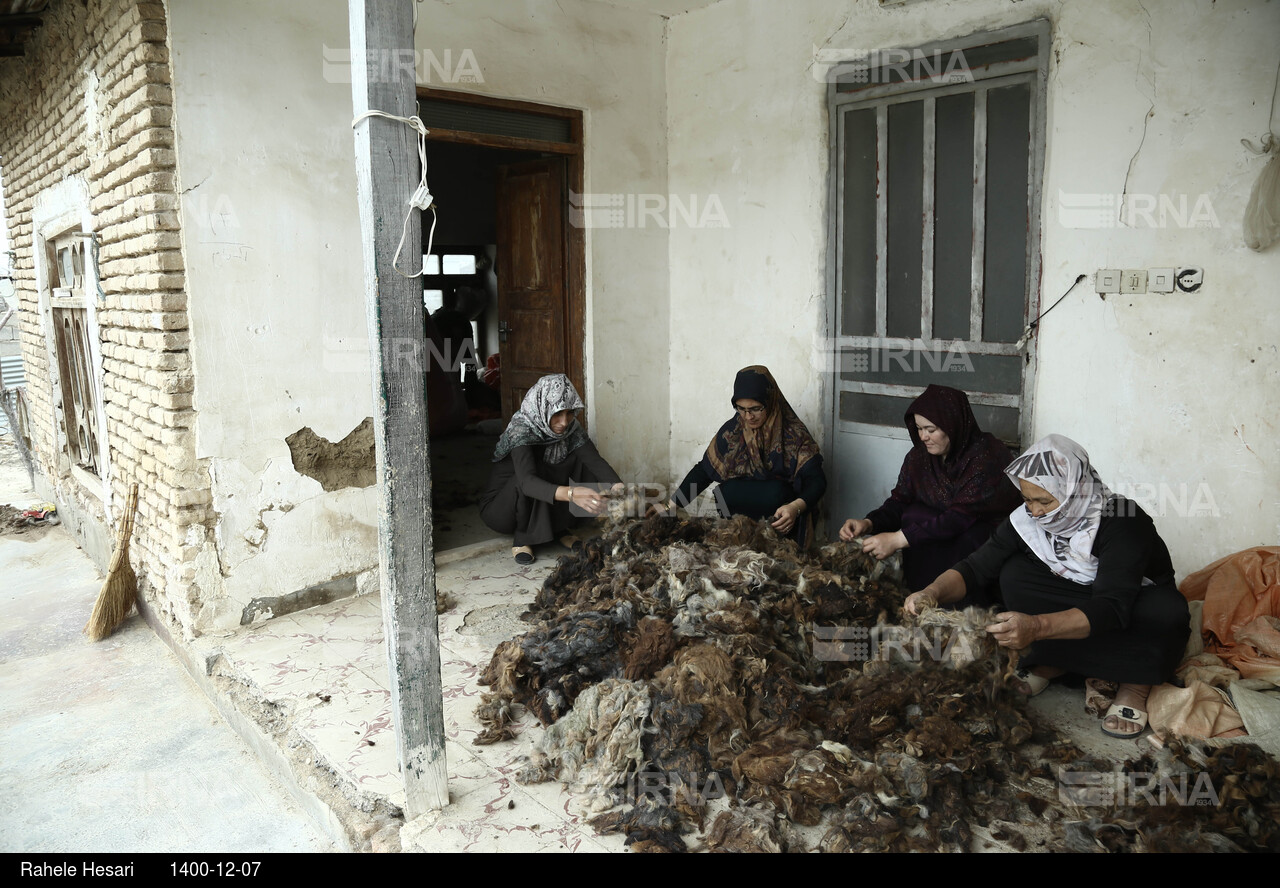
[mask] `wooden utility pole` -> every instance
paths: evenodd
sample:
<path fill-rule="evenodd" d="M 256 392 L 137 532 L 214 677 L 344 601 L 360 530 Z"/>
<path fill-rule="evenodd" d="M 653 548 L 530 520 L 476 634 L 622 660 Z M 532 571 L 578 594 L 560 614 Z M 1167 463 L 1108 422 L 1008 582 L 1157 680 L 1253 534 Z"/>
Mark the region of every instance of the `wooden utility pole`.
<path fill-rule="evenodd" d="M 428 351 L 424 349 L 424 306 L 421 280 L 402 277 L 392 266 L 403 223 L 420 176 L 414 128 L 400 122 L 372 116 L 355 125 L 355 153 L 375 402 L 377 473 L 380 494 L 379 549 L 381 595 L 390 671 L 391 699 L 400 765 L 405 785 L 407 820 L 449 804 L 433 552 L 426 382 Z M 412 16 L 413 0 L 349 0 L 354 117 L 372 109 L 405 118 L 416 115 Z M 422 252 L 420 213 L 413 210 L 404 238 L 407 267 L 418 268 Z"/>

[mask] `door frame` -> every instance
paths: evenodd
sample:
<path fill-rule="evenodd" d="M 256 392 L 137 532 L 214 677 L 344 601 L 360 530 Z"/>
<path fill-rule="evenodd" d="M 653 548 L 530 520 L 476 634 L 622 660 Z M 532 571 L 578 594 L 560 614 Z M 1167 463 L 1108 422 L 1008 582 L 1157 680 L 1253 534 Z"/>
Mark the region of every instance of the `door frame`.
<path fill-rule="evenodd" d="M 931 42 L 912 48 L 911 55 L 977 49 L 991 44 L 1035 40 L 1036 52 L 1026 57 L 1000 63 L 985 63 L 972 78 L 990 83 L 1011 72 L 1028 75 L 1031 85 L 1028 158 L 1029 187 L 1023 324 L 1029 324 L 1040 315 L 1042 287 L 1041 221 L 1044 165 L 1049 135 L 1047 128 L 1047 99 L 1049 59 L 1052 53 L 1052 23 L 1040 17 L 1020 24 Z M 837 346 L 841 336 L 840 324 L 842 244 L 843 157 L 841 149 L 841 109 L 862 100 L 873 102 L 887 96 L 909 95 L 913 89 L 894 84 L 860 88 L 858 97 L 842 96 L 835 76 L 827 85 L 828 134 L 828 196 L 826 289 L 827 302 L 822 381 L 825 423 L 824 450 L 835 459 L 840 428 L 839 408 L 841 352 Z M 1024 361 L 1019 406 L 1019 445 L 1024 448 L 1033 438 L 1035 380 L 1038 367 L 1038 335 L 1028 335 L 1022 350 Z M 896 440 L 909 449 L 911 442 L 904 426 L 866 428 L 855 433 L 878 440 L 882 458 Z M 846 500 L 847 483 L 838 474 L 826 499 Z M 833 532 L 845 516 L 827 512 L 828 529 Z M 891 491 L 900 462 L 893 462 L 884 491 Z M 918 93 L 938 94 L 939 86 L 920 84 Z M 929 344 L 946 346 L 948 342 L 930 338 Z M 873 496 L 872 508 L 882 500 Z"/>
<path fill-rule="evenodd" d="M 570 142 L 560 142 L 458 130 L 429 126 L 428 140 L 494 148 L 525 150 L 560 155 L 566 158 L 566 192 L 582 194 L 585 189 L 583 114 L 581 110 L 488 96 L 475 93 L 451 91 L 418 86 L 416 98 L 480 107 L 514 111 L 565 120 L 569 128 Z M 589 404 L 585 386 L 585 227 L 572 225 L 567 193 L 562 214 L 567 261 L 565 272 L 566 300 L 565 331 L 568 365 L 567 374 L 575 387 Z M 586 426 L 586 416 L 579 420 Z"/>

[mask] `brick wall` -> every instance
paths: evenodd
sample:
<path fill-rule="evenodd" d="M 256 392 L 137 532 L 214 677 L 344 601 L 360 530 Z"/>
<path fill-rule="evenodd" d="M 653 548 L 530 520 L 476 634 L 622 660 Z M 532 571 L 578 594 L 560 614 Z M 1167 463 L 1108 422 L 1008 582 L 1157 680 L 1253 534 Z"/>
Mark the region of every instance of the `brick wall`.
<path fill-rule="evenodd" d="M 141 588 L 155 607 L 190 634 L 199 597 L 194 560 L 211 522 L 209 477 L 195 460 L 187 304 L 180 228 L 165 9 L 162 3 L 125 0 L 57 0 L 44 13 L 45 24 L 29 38 L 24 59 L 0 59 L 0 163 L 3 167 L 7 221 L 12 242 L 23 354 L 27 369 L 33 443 L 42 470 L 67 511 L 81 510 L 108 526 L 101 499 L 71 475 L 59 470 L 47 346 L 39 307 L 33 251 L 33 212 L 38 195 L 71 176 L 87 181 L 93 225 L 100 238 L 99 271 L 104 298 L 96 306 L 101 346 L 101 378 L 109 450 L 110 528 L 114 526 L 131 482 L 139 482 L 139 508 L 132 553 Z"/>

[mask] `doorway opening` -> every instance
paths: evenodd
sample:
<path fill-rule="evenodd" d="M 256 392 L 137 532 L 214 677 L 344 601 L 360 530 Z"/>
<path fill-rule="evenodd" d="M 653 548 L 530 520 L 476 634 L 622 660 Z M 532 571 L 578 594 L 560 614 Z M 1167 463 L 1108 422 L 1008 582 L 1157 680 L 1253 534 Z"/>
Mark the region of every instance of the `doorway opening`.
<path fill-rule="evenodd" d="M 431 409 L 430 445 L 434 549 L 442 552 L 492 540 L 494 534 L 480 520 L 478 503 L 488 484 L 495 443 L 530 385 L 546 373 L 566 373 L 583 392 L 584 255 L 582 229 L 571 224 L 569 191 L 582 191 L 581 112 L 469 95 L 419 90 L 419 113 L 430 132 L 427 147 L 428 172 L 439 218 L 428 252 L 428 224 L 423 229 L 423 289 L 427 331 L 436 358 L 429 363 L 429 397 L 443 403 Z"/>

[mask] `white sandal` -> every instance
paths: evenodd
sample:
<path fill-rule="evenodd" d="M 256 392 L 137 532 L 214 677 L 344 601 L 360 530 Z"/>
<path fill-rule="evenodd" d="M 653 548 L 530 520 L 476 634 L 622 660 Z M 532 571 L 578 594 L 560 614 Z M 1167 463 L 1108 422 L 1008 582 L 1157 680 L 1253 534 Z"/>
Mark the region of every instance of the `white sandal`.
<path fill-rule="evenodd" d="M 1050 683 L 1051 679 L 1038 675 L 1027 668 L 1021 667 L 1014 671 L 1015 679 L 1024 683 L 1029 689 L 1028 697 L 1033 697 L 1044 691 Z"/>
<path fill-rule="evenodd" d="M 1113 704 L 1107 711 L 1105 718 L 1115 717 L 1117 720 L 1138 724 L 1138 730 L 1131 732 L 1120 732 L 1107 729 L 1104 721 L 1102 732 L 1106 735 L 1123 739 L 1135 739 L 1147 728 L 1149 716 L 1147 712 L 1128 706 Z"/>

